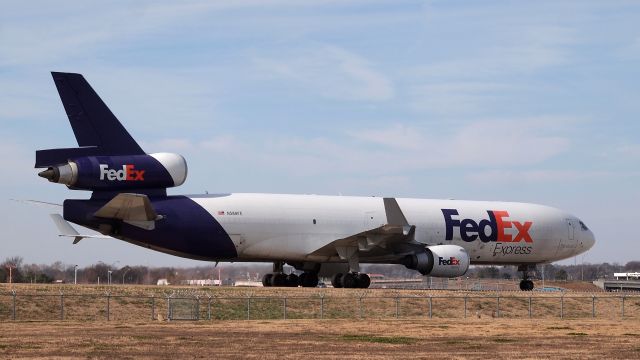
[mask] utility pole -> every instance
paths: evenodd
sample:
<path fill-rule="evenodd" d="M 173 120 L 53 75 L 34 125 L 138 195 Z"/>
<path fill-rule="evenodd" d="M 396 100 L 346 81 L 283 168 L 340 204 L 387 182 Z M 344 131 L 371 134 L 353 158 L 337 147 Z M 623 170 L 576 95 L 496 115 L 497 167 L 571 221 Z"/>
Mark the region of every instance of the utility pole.
<path fill-rule="evenodd" d="M 14 265 L 8 264 L 10 265 L 6 265 L 6 269 L 7 267 L 9 271 L 9 284 L 12 284 L 12 269 L 16 268 L 15 267 Z"/>

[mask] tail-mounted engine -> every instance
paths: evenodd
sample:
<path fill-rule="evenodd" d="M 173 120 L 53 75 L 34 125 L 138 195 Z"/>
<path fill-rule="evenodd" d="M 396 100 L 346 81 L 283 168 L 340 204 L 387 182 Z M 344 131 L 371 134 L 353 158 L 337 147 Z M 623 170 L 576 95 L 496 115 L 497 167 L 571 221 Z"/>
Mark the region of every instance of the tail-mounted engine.
<path fill-rule="evenodd" d="M 74 158 L 65 164 L 49 166 L 47 170 L 42 171 L 38 175 L 52 182 L 66 184 L 70 189 L 93 190 L 125 190 L 163 188 L 179 186 L 187 179 L 187 165 L 185 160 L 181 155 L 170 153 L 156 153 L 145 155 L 97 156 L 87 156 Z"/>
<path fill-rule="evenodd" d="M 409 256 L 405 260 L 404 265 L 409 268 L 418 271 L 422 274 L 437 277 L 458 277 L 464 275 L 468 270 L 470 263 L 470 259 L 465 249 L 456 245 L 437 245 L 428 247 L 421 251 Z"/>

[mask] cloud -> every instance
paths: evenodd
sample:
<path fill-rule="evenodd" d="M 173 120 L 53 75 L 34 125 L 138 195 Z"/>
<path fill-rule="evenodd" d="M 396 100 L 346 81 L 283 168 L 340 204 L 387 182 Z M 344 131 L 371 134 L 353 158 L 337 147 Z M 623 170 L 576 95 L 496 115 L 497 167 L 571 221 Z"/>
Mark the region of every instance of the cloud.
<path fill-rule="evenodd" d="M 566 27 L 545 25 L 513 27 L 513 33 L 503 40 L 503 44 L 482 47 L 462 57 L 448 59 L 447 61 L 437 62 L 412 68 L 411 72 L 416 76 L 433 78 L 460 79 L 492 78 L 509 74 L 518 74 L 534 72 L 547 68 L 566 64 L 572 61 L 570 47 L 578 42 L 574 29 Z"/>
<path fill-rule="evenodd" d="M 347 100 L 380 101 L 388 100 L 394 97 L 395 91 L 392 82 L 368 60 L 354 53 L 339 47 L 327 45 L 299 50 L 273 58 L 261 57 L 254 58 L 254 64 L 266 72 L 270 73 L 275 77 L 295 81 L 327 98 Z"/>
<path fill-rule="evenodd" d="M 496 184 L 521 184 L 525 183 L 530 184 L 549 183 L 553 183 L 557 182 L 564 183 L 579 181 L 583 182 L 592 179 L 608 179 L 613 178 L 618 175 L 614 172 L 604 171 L 590 171 L 568 170 L 489 170 L 470 173 L 466 176 L 468 180 L 474 183 L 479 183 L 495 185 Z"/>
<path fill-rule="evenodd" d="M 410 90 L 410 99 L 409 104 L 412 109 L 420 111 L 427 111 L 439 114 L 472 114 L 476 115 L 484 110 L 491 109 L 492 105 L 498 100 L 506 97 L 506 93 L 514 91 L 514 87 L 509 85 L 496 83 L 484 82 L 446 82 L 414 86 Z"/>

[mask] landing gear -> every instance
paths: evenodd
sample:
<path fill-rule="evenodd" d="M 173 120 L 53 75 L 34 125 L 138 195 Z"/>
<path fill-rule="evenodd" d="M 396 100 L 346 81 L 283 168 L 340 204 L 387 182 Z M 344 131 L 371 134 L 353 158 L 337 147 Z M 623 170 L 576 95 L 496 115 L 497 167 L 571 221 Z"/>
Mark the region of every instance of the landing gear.
<path fill-rule="evenodd" d="M 305 287 L 316 287 L 320 281 L 316 272 L 305 272 L 299 275 L 299 276 L 293 273 L 289 274 L 284 274 L 283 269 L 284 262 L 279 261 L 274 263 L 273 272 L 264 275 L 262 281 L 263 287 L 296 287 L 300 286 Z"/>
<path fill-rule="evenodd" d="M 525 291 L 530 291 L 534 289 L 534 286 L 533 281 L 529 280 L 522 280 L 520 283 L 520 290 Z"/>
<path fill-rule="evenodd" d="M 368 288 L 371 282 L 370 277 L 364 273 L 360 273 L 350 272 L 345 274 L 341 273 L 338 273 L 333 276 L 331 283 L 334 288 Z"/>
<path fill-rule="evenodd" d="M 523 281 L 522 279 L 519 285 L 521 291 L 531 291 L 534 289 L 534 285 L 533 281 L 529 279 L 529 271 L 535 271 L 535 265 L 521 265 L 519 266 L 518 267 L 518 271 L 521 271 L 523 275 Z"/>
<path fill-rule="evenodd" d="M 309 272 L 305 272 L 300 275 L 299 280 L 299 285 L 303 287 L 317 287 L 319 280 L 318 275 L 315 273 Z"/>

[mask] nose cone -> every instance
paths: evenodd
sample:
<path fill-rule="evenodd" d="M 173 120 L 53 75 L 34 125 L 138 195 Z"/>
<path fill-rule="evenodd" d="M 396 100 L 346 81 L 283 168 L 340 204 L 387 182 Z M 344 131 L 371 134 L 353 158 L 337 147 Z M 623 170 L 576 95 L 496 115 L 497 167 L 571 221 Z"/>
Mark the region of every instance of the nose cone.
<path fill-rule="evenodd" d="M 581 252 L 585 252 L 590 249 L 594 246 L 596 242 L 596 238 L 591 230 L 586 230 L 588 231 L 583 231 L 580 237 L 580 242 Z"/>
<path fill-rule="evenodd" d="M 592 231 L 588 230 L 585 234 L 583 239 L 582 244 L 584 248 L 584 252 L 590 249 L 594 246 L 595 242 L 595 237 Z"/>

